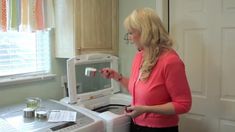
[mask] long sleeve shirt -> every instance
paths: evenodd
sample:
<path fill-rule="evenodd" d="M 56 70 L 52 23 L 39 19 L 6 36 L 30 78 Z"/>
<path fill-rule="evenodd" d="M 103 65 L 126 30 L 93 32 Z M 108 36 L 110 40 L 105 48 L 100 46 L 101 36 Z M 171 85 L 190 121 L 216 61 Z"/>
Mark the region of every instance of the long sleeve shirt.
<path fill-rule="evenodd" d="M 191 94 L 188 82 L 186 76 L 184 63 L 182 61 L 174 50 L 170 50 L 162 53 L 159 57 L 157 62 L 153 68 L 149 77 L 146 81 L 139 80 L 141 63 L 143 58 L 143 52 L 141 51 L 136 54 L 133 61 L 132 66 L 128 89 L 133 98 L 132 101 L 132 105 L 137 105 L 135 106 L 141 105 L 150 106 L 159 105 L 171 102 L 173 105 L 176 114 L 170 115 L 166 115 L 154 113 L 145 113 L 133 119 L 136 124 L 143 126 L 152 127 L 156 127 L 160 128 L 165 127 L 177 126 L 179 119 L 178 114 L 186 113 L 190 110 L 191 106 L 192 99 L 191 98 Z"/>

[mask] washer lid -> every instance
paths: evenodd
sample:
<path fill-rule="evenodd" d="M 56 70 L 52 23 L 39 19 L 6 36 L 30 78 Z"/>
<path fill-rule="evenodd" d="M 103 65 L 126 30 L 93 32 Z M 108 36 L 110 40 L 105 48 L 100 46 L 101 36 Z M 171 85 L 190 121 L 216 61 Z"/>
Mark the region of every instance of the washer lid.
<path fill-rule="evenodd" d="M 107 96 L 120 91 L 120 87 L 117 82 L 111 79 L 107 79 L 103 78 L 99 71 L 104 68 L 111 68 L 117 71 L 118 71 L 118 58 L 114 56 L 106 54 L 102 54 L 98 53 L 99 54 L 92 54 L 80 55 L 70 59 L 67 62 L 67 67 L 68 87 L 69 93 L 70 103 L 76 103 L 77 101 L 81 101 L 95 99 L 99 97 Z M 93 69 L 97 69 L 95 75 L 91 76 L 87 76 L 86 69 L 88 68 Z"/>

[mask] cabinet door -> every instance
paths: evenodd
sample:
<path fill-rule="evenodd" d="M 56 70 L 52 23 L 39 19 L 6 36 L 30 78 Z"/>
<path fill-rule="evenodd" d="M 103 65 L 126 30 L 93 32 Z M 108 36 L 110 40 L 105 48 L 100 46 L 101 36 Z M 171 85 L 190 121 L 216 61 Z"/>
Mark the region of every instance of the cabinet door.
<path fill-rule="evenodd" d="M 117 54 L 117 49 L 118 45 L 117 41 L 118 24 L 117 20 L 118 16 L 118 1 L 116 0 L 80 0 L 75 4 L 77 5 L 75 10 L 76 16 L 77 14 L 76 21 L 76 34 L 77 54 L 79 54 L 96 51 L 97 52 L 102 52 L 114 54 Z"/>

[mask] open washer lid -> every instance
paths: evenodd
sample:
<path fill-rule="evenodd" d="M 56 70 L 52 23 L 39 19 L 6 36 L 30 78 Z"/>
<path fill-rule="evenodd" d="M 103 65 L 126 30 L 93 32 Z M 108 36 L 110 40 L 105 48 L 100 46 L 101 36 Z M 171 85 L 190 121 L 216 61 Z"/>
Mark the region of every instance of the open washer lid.
<path fill-rule="evenodd" d="M 118 58 L 114 56 L 107 54 L 96 53 L 94 54 L 86 54 L 77 56 L 68 60 L 67 61 L 67 71 L 68 87 L 69 99 L 69 103 L 75 103 L 87 100 L 95 99 L 96 98 L 106 96 L 120 91 L 120 87 L 116 81 L 108 79 L 103 78 L 99 72 L 96 73 L 96 76 L 92 77 L 85 76 L 85 69 L 88 67 L 92 67 L 97 69 L 100 70 L 103 68 L 111 68 L 117 71 L 118 71 Z"/>

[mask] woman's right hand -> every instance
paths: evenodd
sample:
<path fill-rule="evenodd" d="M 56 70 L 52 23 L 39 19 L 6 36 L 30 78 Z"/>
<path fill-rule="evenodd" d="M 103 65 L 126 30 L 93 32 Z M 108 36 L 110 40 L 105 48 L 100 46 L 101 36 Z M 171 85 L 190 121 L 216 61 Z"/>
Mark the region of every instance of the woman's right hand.
<path fill-rule="evenodd" d="M 101 75 L 102 76 L 107 79 L 113 79 L 118 82 L 125 88 L 128 90 L 128 87 L 129 79 L 122 76 L 123 75 L 119 73 L 112 69 L 108 68 L 104 68 L 100 70 L 99 71 Z"/>
<path fill-rule="evenodd" d="M 120 76 L 115 70 L 108 68 L 104 68 L 100 70 L 101 75 L 105 78 L 107 79 L 111 79 L 118 80 L 119 76 Z"/>

